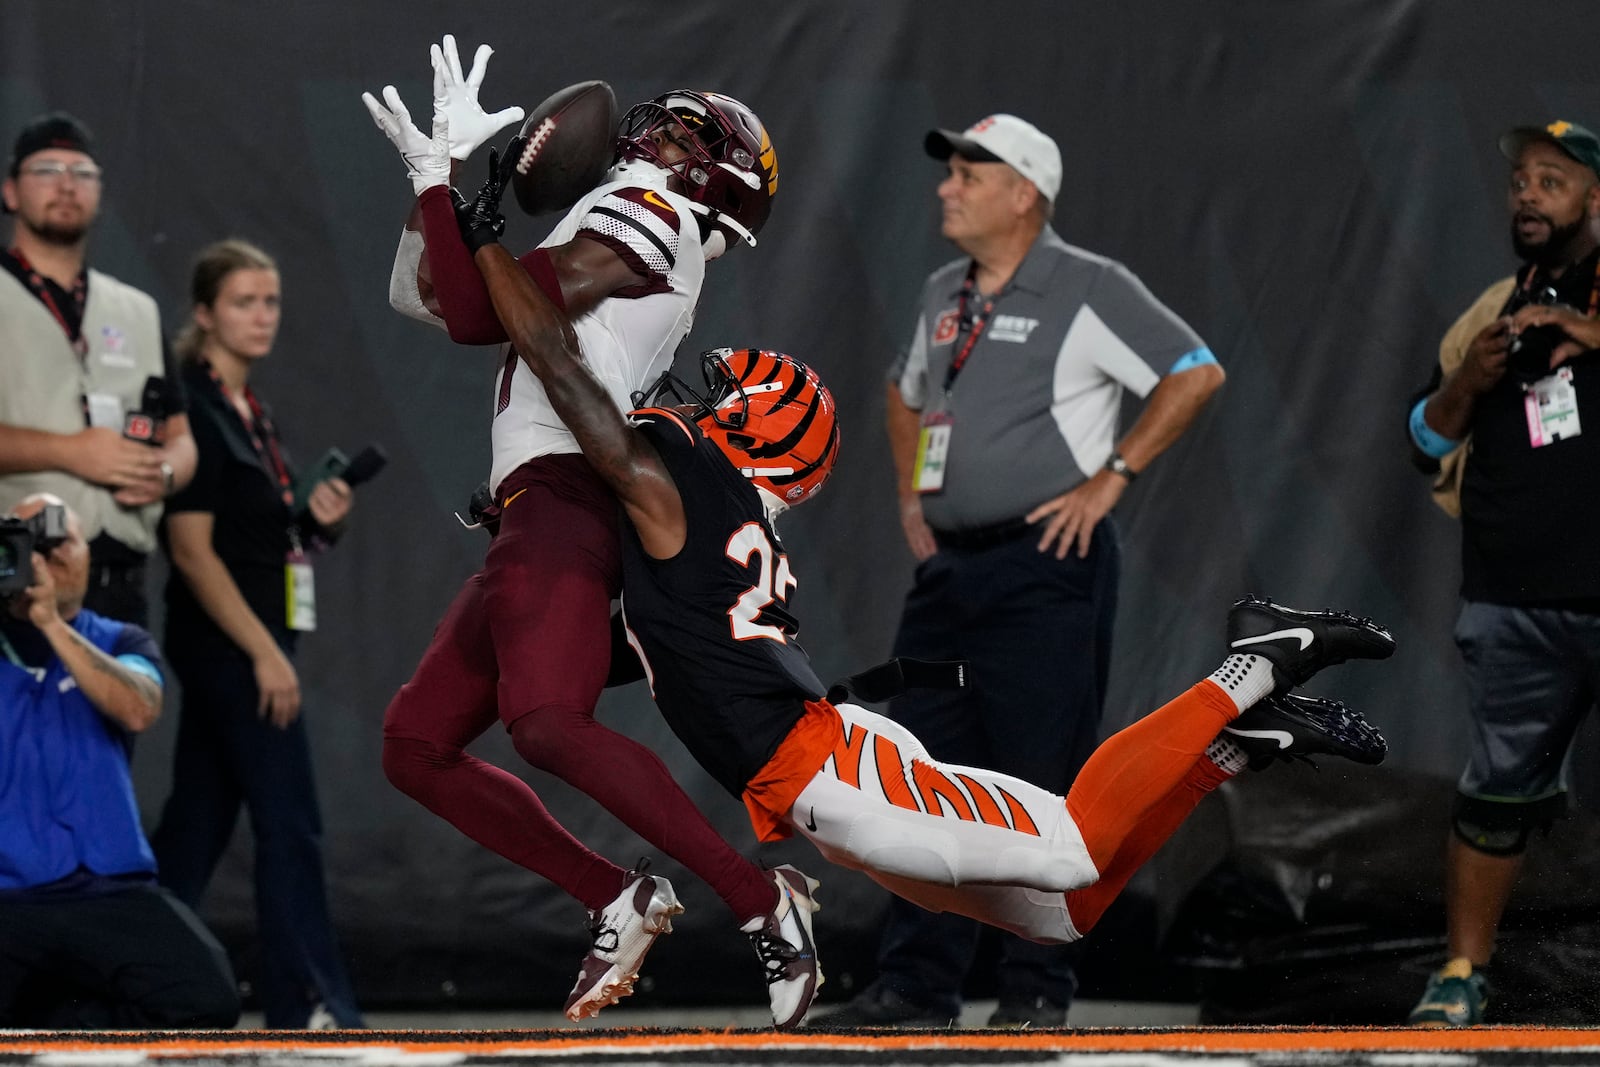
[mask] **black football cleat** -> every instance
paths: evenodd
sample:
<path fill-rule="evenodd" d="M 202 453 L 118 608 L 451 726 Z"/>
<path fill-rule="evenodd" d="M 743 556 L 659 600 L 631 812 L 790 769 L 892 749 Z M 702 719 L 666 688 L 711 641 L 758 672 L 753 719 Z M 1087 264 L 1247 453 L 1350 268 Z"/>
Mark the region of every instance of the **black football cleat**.
<path fill-rule="evenodd" d="M 1252 769 L 1260 770 L 1276 759 L 1288 761 L 1318 755 L 1334 756 L 1367 765 L 1378 765 L 1386 757 L 1387 745 L 1382 734 L 1359 713 L 1339 701 L 1290 693 L 1271 695 L 1242 713 L 1223 733 L 1247 753 Z"/>
<path fill-rule="evenodd" d="M 1249 595 L 1234 603 L 1228 616 L 1228 639 L 1230 653 L 1259 655 L 1271 662 L 1280 692 L 1303 684 L 1323 668 L 1352 659 L 1387 659 L 1395 650 L 1395 640 L 1387 630 L 1368 619 L 1337 611 L 1305 611 L 1289 608 Z"/>

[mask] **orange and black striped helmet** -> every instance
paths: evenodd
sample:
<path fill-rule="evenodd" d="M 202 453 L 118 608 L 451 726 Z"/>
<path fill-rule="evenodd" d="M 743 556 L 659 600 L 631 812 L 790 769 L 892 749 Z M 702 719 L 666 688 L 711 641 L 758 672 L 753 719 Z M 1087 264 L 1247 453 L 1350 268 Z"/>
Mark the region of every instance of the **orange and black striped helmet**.
<path fill-rule="evenodd" d="M 692 399 L 699 410 L 693 417 L 706 437 L 718 447 L 744 476 L 788 506 L 814 495 L 831 473 L 840 447 L 835 399 L 814 371 L 791 356 L 765 349 L 711 350 L 700 357 L 707 392 L 700 394 L 669 374 L 644 396 L 635 396 L 637 407 L 668 391 L 682 399 Z"/>

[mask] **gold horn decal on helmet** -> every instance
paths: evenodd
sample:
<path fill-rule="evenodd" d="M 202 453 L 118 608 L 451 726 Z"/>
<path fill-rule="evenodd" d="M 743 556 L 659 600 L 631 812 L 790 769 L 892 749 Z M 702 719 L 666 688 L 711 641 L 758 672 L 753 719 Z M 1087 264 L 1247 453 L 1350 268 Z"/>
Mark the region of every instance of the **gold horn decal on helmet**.
<path fill-rule="evenodd" d="M 771 142 L 770 138 L 763 127 L 759 158 L 762 169 L 768 176 L 768 186 L 767 191 L 769 196 L 775 195 L 778 183 L 778 170 L 775 149 Z"/>
<path fill-rule="evenodd" d="M 1564 121 L 1557 121 L 1550 124 L 1547 128 L 1547 132 L 1558 138 L 1565 136 L 1568 131 L 1572 128 L 1572 123 Z"/>

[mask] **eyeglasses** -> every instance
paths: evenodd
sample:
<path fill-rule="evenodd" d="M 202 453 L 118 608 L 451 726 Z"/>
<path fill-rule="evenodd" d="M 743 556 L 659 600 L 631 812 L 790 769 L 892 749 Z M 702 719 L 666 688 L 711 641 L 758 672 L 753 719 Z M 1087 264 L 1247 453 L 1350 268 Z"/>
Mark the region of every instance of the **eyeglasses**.
<path fill-rule="evenodd" d="M 80 164 L 70 165 L 59 162 L 41 162 L 20 168 L 20 174 L 48 181 L 60 182 L 69 175 L 74 181 L 85 184 L 94 184 L 100 181 L 103 172 L 100 168 L 91 164 Z"/>

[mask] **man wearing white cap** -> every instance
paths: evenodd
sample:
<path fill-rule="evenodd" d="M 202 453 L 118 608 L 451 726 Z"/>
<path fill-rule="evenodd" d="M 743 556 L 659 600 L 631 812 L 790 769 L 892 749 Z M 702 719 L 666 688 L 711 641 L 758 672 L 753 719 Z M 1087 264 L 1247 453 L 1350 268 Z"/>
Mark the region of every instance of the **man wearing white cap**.
<path fill-rule="evenodd" d="M 915 332 L 888 376 L 887 416 L 905 536 L 920 565 L 902 614 L 895 655 L 972 662 L 970 690 L 913 692 L 895 701 L 892 715 L 925 741 L 934 759 L 995 769 L 1063 792 L 1098 740 L 1120 563 L 1111 511 L 1131 481 L 1180 436 L 1224 379 L 1223 371 L 1203 341 L 1120 264 L 1065 243 L 1048 224 L 1062 181 L 1061 153 L 1052 139 L 1020 117 L 996 113 L 959 132 L 935 130 L 926 135 L 926 152 L 949 166 L 939 188 L 943 234 L 965 254 L 932 274 L 924 287 Z M 976 950 L 977 928 L 970 920 L 894 901 L 881 945 L 878 980 L 827 1021 L 841 1025 L 945 1025 L 960 1013 L 960 991 Z M 1007 938 L 1000 961 L 998 1008 L 990 1025 L 1062 1025 L 1077 982 L 1065 950 Z M 1142 414 L 1119 440 L 1116 425 L 1124 389 L 1150 398 Z"/>

